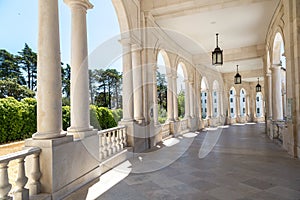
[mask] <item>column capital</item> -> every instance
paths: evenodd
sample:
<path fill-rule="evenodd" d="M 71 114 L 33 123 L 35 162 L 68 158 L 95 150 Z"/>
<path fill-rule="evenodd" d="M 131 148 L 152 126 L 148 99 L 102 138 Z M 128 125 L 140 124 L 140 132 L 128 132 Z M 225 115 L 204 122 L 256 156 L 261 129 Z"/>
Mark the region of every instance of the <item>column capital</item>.
<path fill-rule="evenodd" d="M 134 43 L 130 45 L 132 46 L 131 47 L 132 51 L 141 51 L 142 50 L 142 46 L 140 44 Z"/>
<path fill-rule="evenodd" d="M 272 64 L 272 67 L 270 68 L 272 71 L 277 69 L 281 69 L 282 65 L 280 64 Z"/>
<path fill-rule="evenodd" d="M 271 77 L 273 75 L 271 73 L 267 73 L 266 75 L 267 77 Z"/>
<path fill-rule="evenodd" d="M 70 7 L 76 6 L 80 6 L 86 9 L 87 11 L 87 9 L 91 9 L 93 8 L 93 4 L 90 3 L 89 0 L 64 0 L 65 3 Z"/>

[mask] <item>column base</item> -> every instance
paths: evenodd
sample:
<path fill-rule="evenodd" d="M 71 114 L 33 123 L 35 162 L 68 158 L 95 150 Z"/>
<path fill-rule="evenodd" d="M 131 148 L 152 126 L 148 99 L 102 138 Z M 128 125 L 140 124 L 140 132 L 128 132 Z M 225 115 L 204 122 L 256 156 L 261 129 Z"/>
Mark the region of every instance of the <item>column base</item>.
<path fill-rule="evenodd" d="M 84 131 L 78 131 L 70 129 L 68 129 L 68 131 L 67 135 L 73 135 L 75 141 L 76 140 L 81 140 L 88 137 L 95 135 L 99 132 L 98 131 L 97 129 L 93 129 Z"/>
<path fill-rule="evenodd" d="M 59 133 L 42 133 L 38 132 L 32 135 L 32 139 L 37 140 L 43 140 L 52 139 L 64 137 L 68 134 L 64 131 L 63 131 Z"/>

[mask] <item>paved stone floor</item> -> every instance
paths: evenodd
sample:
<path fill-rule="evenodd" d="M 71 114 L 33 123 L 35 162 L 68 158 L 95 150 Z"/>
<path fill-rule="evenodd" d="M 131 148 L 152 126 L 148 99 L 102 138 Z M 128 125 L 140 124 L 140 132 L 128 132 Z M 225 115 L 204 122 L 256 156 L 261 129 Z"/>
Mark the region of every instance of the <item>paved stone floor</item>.
<path fill-rule="evenodd" d="M 141 165 L 135 168 L 140 163 L 148 157 L 153 157 L 150 152 L 136 157 L 130 161 L 132 164 L 132 169 L 131 173 L 117 184 L 98 197 L 99 200 L 137 200 L 150 199 L 154 200 L 158 199 L 211 200 L 247 200 L 251 199 L 260 200 L 300 200 L 300 161 L 289 157 L 287 153 L 265 136 L 265 124 L 249 124 L 245 125 L 235 125 L 221 129 L 217 134 L 216 131 L 201 132 L 193 137 L 179 137 L 178 141 L 174 140 L 167 144 L 163 144 L 156 149 L 158 151 L 161 149 L 170 149 L 170 151 L 161 153 L 162 156 L 156 156 L 148 163 L 157 163 L 150 165 Z M 177 157 L 172 157 L 173 154 L 178 154 Z"/>

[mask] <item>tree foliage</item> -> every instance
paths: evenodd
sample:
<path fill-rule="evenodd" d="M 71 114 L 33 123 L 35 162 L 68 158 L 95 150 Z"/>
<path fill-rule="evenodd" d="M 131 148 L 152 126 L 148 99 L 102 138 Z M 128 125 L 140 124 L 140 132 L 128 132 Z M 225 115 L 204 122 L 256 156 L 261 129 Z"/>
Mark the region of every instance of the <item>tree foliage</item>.
<path fill-rule="evenodd" d="M 29 89 L 25 86 L 18 84 L 16 79 L 9 79 L 5 80 L 0 80 L 0 98 L 10 97 L 14 97 L 15 99 L 20 100 L 27 97 L 34 97 L 35 95 L 35 93 L 31 90 Z"/>
<path fill-rule="evenodd" d="M 120 108 L 121 106 L 121 86 L 122 74 L 115 69 L 105 69 L 107 70 L 100 69 L 96 69 L 92 71 L 89 71 L 90 77 L 90 87 L 92 103 L 96 104 L 98 106 L 112 108 Z"/>
<path fill-rule="evenodd" d="M 25 73 L 27 78 L 26 83 L 29 89 L 34 90 L 36 90 L 37 82 L 37 54 L 34 52 L 32 50 L 27 44 L 28 43 L 25 43 L 25 47 L 20 51 L 18 56 L 16 56 L 16 59 L 21 69 L 24 70 Z"/>

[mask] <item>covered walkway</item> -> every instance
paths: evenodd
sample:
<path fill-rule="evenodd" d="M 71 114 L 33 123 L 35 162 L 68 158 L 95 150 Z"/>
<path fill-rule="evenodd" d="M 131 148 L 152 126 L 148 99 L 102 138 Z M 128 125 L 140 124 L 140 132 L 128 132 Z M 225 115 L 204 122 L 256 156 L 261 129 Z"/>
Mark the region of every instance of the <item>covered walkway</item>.
<path fill-rule="evenodd" d="M 181 157 L 171 164 L 159 170 L 147 173 L 132 173 L 98 198 L 107 200 L 124 199 L 136 200 L 145 199 L 207 199 L 211 200 L 218 199 L 232 200 L 236 199 L 277 200 L 293 199 L 295 200 L 300 199 L 300 164 L 299 160 L 289 157 L 284 150 L 269 139 L 265 133 L 265 123 L 258 123 L 260 124 L 233 125 L 227 128 L 223 128 L 219 138 L 213 149 L 206 157 L 199 159 L 199 150 L 204 142 L 206 134 L 215 134 L 214 131 L 202 132 L 197 135 L 187 150 Z M 91 191 L 97 191 L 96 184 L 93 189 L 79 191 L 69 197 L 71 199 L 76 196 L 84 199 L 92 196 Z M 181 143 L 191 139 L 182 137 Z M 177 148 L 182 150 L 182 146 L 178 142 Z M 134 163 L 132 169 L 136 168 Z M 144 160 L 148 155 L 144 155 Z M 166 146 L 164 148 L 170 148 Z"/>

